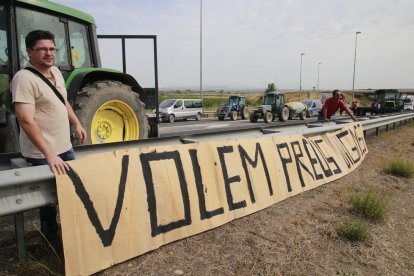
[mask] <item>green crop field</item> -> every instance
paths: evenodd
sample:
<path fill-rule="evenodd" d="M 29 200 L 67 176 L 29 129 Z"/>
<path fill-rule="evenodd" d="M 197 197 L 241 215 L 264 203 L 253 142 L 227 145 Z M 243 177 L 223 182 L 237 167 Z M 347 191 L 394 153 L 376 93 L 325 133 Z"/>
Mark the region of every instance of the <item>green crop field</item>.
<path fill-rule="evenodd" d="M 240 95 L 246 97 L 249 108 L 253 109 L 262 104 L 263 104 L 263 100 L 264 92 L 242 92 L 218 91 L 205 91 L 203 94 L 204 111 L 216 111 L 221 104 L 226 104 L 230 95 Z M 321 99 L 322 101 L 326 98 L 330 96 L 330 92 L 302 91 L 303 92 L 295 91 L 290 92 L 285 92 L 287 102 L 298 101 L 308 99 Z M 200 99 L 200 93 L 195 91 L 181 91 L 177 90 L 177 91 L 160 92 L 159 97 L 159 103 L 166 99 Z M 371 94 L 361 93 L 355 93 L 355 99 L 358 100 L 359 106 L 369 106 L 372 100 L 370 97 Z M 352 100 L 352 91 L 345 91 L 341 92 L 345 95 L 345 102 L 350 104 Z"/>

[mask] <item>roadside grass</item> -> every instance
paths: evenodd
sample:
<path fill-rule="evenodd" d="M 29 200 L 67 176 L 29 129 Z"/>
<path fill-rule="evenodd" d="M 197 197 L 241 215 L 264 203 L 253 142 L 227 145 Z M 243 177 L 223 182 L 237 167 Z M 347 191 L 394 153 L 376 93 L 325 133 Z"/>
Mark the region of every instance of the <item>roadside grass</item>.
<path fill-rule="evenodd" d="M 383 220 L 390 209 L 390 202 L 387 196 L 382 194 L 377 190 L 369 187 L 366 191 L 359 192 L 355 192 L 351 195 L 350 200 L 351 205 L 354 212 L 369 220 L 374 221 L 379 221 Z"/>
<path fill-rule="evenodd" d="M 13 236 L 3 238 L 0 248 L 0 275 L 21 275 L 64 275 L 64 264 L 63 255 L 60 256 L 46 239 L 40 231 L 37 221 L 28 223 L 27 222 L 26 227 L 31 230 L 25 235 L 25 257 L 21 261 L 17 255 L 17 247 Z M 25 217 L 28 220 L 34 219 L 39 220 L 33 212 L 28 212 Z"/>
<path fill-rule="evenodd" d="M 353 218 L 345 218 L 341 223 L 337 229 L 337 234 L 341 237 L 349 240 L 354 242 L 363 241 L 367 239 L 369 233 L 368 226 L 363 222 L 357 219 Z"/>
<path fill-rule="evenodd" d="M 413 177 L 414 173 L 414 163 L 411 161 L 406 159 L 400 158 L 390 161 L 384 169 L 385 172 L 389 174 L 402 177 L 409 178 Z"/>
<path fill-rule="evenodd" d="M 354 190 L 350 192 L 349 201 L 351 205 L 351 212 L 353 216 L 343 219 L 337 228 L 337 233 L 339 237 L 355 242 L 364 241 L 368 236 L 370 231 L 369 226 L 364 220 L 371 222 L 385 221 L 384 220 L 390 209 L 390 200 L 388 196 L 373 187 L 368 187 L 367 189 L 362 191 Z"/>

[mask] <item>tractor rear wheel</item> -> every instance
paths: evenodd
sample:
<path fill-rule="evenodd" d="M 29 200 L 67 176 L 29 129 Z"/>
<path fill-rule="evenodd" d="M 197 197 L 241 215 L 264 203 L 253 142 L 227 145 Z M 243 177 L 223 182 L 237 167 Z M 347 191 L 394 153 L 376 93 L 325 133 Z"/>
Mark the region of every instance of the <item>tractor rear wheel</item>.
<path fill-rule="evenodd" d="M 146 115 L 144 105 L 139 99 L 139 95 L 132 91 L 130 87 L 120 82 L 114 81 L 97 81 L 85 87 L 78 93 L 75 102 L 74 111 L 80 122 L 87 132 L 88 137 L 85 144 L 95 144 L 134 140 L 143 139 L 148 137 L 148 124 Z M 79 144 L 79 140 L 75 139 L 73 144 Z"/>
<path fill-rule="evenodd" d="M 242 110 L 241 114 L 241 118 L 244 120 L 248 118 L 249 116 L 248 108 L 244 107 Z"/>
<path fill-rule="evenodd" d="M 272 122 L 273 116 L 272 112 L 268 111 L 264 114 L 264 120 L 267 124 L 268 123 Z"/>
<path fill-rule="evenodd" d="M 249 117 L 250 121 L 250 122 L 254 123 L 258 121 L 258 114 L 257 116 L 256 112 L 251 112 Z"/>
<path fill-rule="evenodd" d="M 230 116 L 231 120 L 235 121 L 235 119 L 236 121 L 238 116 L 237 111 L 230 111 Z"/>
<path fill-rule="evenodd" d="M 307 112 L 304 111 L 300 112 L 299 116 L 300 120 L 304 120 L 306 117 L 306 113 Z"/>
<path fill-rule="evenodd" d="M 289 118 L 289 111 L 287 107 L 285 106 L 284 106 L 281 111 L 279 115 L 279 121 L 286 122 Z"/>

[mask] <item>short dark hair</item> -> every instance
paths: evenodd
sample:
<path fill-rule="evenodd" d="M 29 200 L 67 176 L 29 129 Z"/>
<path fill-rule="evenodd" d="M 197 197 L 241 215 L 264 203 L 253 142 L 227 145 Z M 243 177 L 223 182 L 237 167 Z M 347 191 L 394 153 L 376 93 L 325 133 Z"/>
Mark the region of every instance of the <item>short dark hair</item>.
<path fill-rule="evenodd" d="M 332 95 L 334 96 L 340 92 L 340 90 L 336 90 L 338 89 L 332 91 Z"/>
<path fill-rule="evenodd" d="M 26 48 L 33 48 L 37 41 L 40 40 L 52 40 L 55 45 L 55 38 L 54 34 L 49 31 L 41 30 L 35 30 L 28 33 L 25 39 Z"/>

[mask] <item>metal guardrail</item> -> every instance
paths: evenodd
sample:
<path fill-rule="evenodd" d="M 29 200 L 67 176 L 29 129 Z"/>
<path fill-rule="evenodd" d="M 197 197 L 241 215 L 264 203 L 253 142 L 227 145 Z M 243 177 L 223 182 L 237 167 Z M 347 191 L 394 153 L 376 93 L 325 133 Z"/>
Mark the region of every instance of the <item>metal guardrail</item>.
<path fill-rule="evenodd" d="M 56 194 L 55 179 L 53 174 L 47 165 L 42 166 L 29 167 L 0 171 L 0 216 L 10 215 L 14 215 L 15 219 L 17 241 L 19 257 L 24 257 L 24 241 L 23 237 L 24 231 L 23 212 L 41 207 L 56 202 Z M 80 158 L 85 155 L 102 151 L 109 151 L 134 147 L 157 145 L 167 145 L 185 143 L 190 143 L 201 140 L 215 139 L 225 137 L 224 139 L 229 139 L 229 133 L 222 134 L 218 133 L 214 133 L 194 135 L 190 139 L 173 137 L 109 144 L 101 147 L 92 146 L 80 147 L 76 148 L 77 156 Z M 257 137 L 263 135 L 287 135 L 295 133 L 306 135 L 320 134 L 336 130 L 342 128 L 344 123 L 350 123 L 351 119 L 341 118 L 336 121 L 336 124 L 310 123 L 307 128 L 294 130 L 290 129 L 279 131 L 280 127 L 258 128 L 242 130 L 252 137 Z M 390 127 L 394 129 L 399 125 L 405 124 L 410 120 L 414 120 L 414 112 L 387 116 L 374 116 L 370 118 L 359 118 L 363 127 L 365 136 L 371 131 L 374 131 L 377 136 L 382 128 L 386 131 L 390 130 Z M 236 135 L 239 139 L 240 134 Z"/>
<path fill-rule="evenodd" d="M 0 216 L 8 215 L 33 209 L 47 205 L 56 201 L 55 177 L 47 165 L 43 166 L 29 167 L 0 171 Z M 76 149 L 78 158 L 88 154 L 142 146 L 178 144 L 196 142 L 194 141 L 212 139 L 220 133 L 214 133 L 207 136 L 193 136 L 187 139 L 168 138 L 162 139 L 150 139 L 148 140 L 109 144 L 109 146 L 98 149 L 100 147 L 79 147 Z M 322 123 L 309 124 L 309 128 L 292 130 L 278 131 L 278 127 L 268 128 L 264 132 L 262 129 L 248 130 L 249 134 L 253 137 L 257 137 L 263 135 L 281 135 L 297 133 L 305 135 L 311 135 L 323 133 L 336 130 L 342 128 L 343 124 L 351 121 L 350 120 L 338 120 L 336 124 L 332 124 L 326 125 Z M 387 131 L 391 128 L 395 129 L 398 124 L 404 124 L 409 120 L 414 119 L 414 113 L 407 113 L 383 117 L 374 117 L 368 120 L 361 120 L 365 134 L 371 130 L 378 134 L 382 127 Z M 229 139 L 229 134 L 227 133 L 223 136 Z"/>

